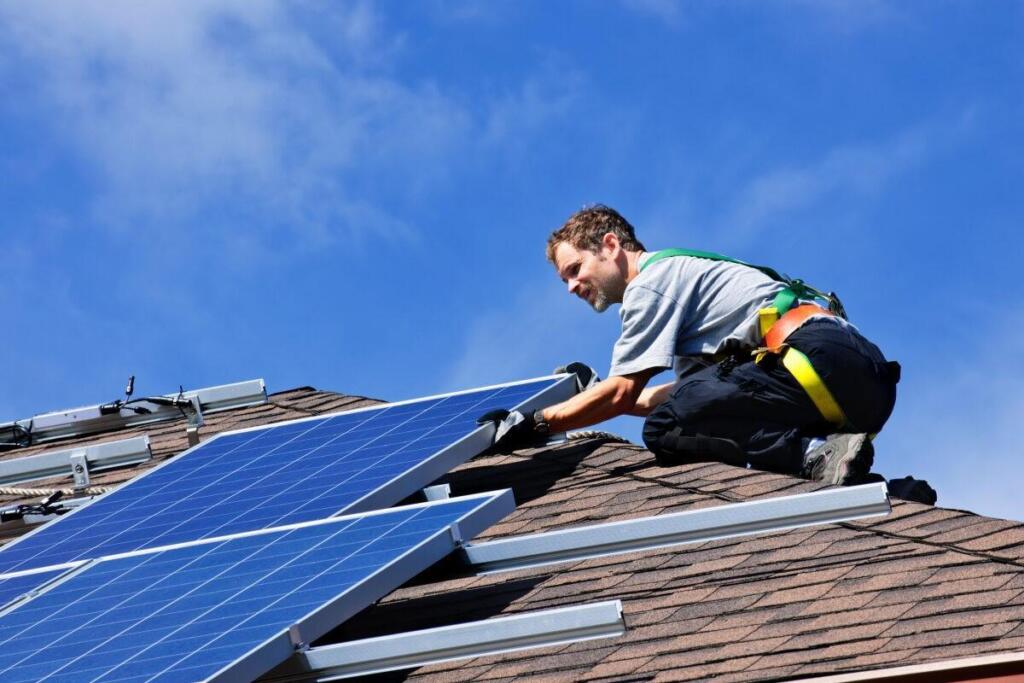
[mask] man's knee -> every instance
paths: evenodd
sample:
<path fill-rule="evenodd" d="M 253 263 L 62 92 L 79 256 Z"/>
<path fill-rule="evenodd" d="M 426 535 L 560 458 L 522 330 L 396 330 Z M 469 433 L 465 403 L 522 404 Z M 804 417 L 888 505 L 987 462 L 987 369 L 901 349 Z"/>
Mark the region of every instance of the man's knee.
<path fill-rule="evenodd" d="M 670 399 L 653 410 L 646 419 L 642 434 L 645 445 L 655 456 L 658 463 L 664 466 L 697 462 L 716 461 L 745 467 L 747 457 L 743 450 L 727 431 L 714 436 L 708 436 L 707 431 L 717 432 L 717 429 L 709 429 L 711 406 L 736 398 L 737 389 L 734 385 L 716 380 L 692 378 L 674 388 Z"/>
<path fill-rule="evenodd" d="M 643 439 L 646 446 L 654 455 L 659 465 L 667 466 L 710 461 L 742 466 L 746 465 L 746 455 L 736 442 L 730 439 L 707 436 L 692 432 L 679 425 L 668 428 L 661 422 L 647 420 L 643 430 Z"/>

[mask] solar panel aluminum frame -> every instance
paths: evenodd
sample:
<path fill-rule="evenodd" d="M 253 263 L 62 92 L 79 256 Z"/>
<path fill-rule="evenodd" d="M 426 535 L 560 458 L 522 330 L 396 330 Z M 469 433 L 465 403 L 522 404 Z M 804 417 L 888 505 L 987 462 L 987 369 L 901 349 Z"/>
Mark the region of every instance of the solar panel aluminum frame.
<path fill-rule="evenodd" d="M 426 539 L 405 551 L 400 557 L 364 578 L 348 590 L 327 602 L 204 680 L 213 683 L 232 683 L 242 680 L 254 680 L 288 659 L 299 649 L 320 637 L 456 550 L 464 539 L 472 538 L 497 522 L 516 508 L 511 489 L 500 490 L 404 506 L 401 510 L 442 506 L 457 501 L 480 500 L 482 504 L 465 514 L 457 522 L 439 530 Z M 341 523 L 352 518 L 363 518 L 394 513 L 397 507 L 298 523 L 111 555 L 89 560 L 80 560 L 52 567 L 0 575 L 4 577 L 59 568 L 68 570 L 61 575 L 51 579 L 42 587 L 31 592 L 30 596 L 44 593 L 72 579 L 80 573 L 99 563 L 182 548 L 218 543 L 232 539 L 268 534 L 317 525 Z M 0 617 L 24 602 L 24 597 L 0 612 Z"/>
<path fill-rule="evenodd" d="M 390 506 L 419 491 L 454 468 L 487 449 L 492 444 L 495 428 L 493 424 L 487 424 L 479 427 L 458 441 L 440 450 L 431 457 L 404 471 L 401 475 L 334 514 L 353 514 Z M 558 374 L 416 398 L 283 421 L 271 424 L 221 432 L 142 473 L 126 484 L 130 485 L 169 466 L 187 454 L 224 436 L 263 430 L 267 428 L 320 420 L 341 414 L 353 414 L 413 403 L 514 386 L 550 379 L 558 380 L 514 408 L 521 411 L 534 410 L 566 400 L 576 393 L 576 377 L 571 374 Z M 43 524 L 3 546 L 3 548 L 14 547 L 46 529 L 48 525 Z M 93 498 L 57 519 L 69 518 L 114 492 L 109 492 Z"/>
<path fill-rule="evenodd" d="M 481 426 L 458 441 L 440 450 L 431 457 L 404 471 L 400 477 L 374 490 L 351 504 L 345 514 L 378 509 L 384 506 L 389 506 L 421 490 L 456 467 L 484 451 L 492 445 L 496 427 L 491 423 Z M 524 412 L 531 412 L 566 400 L 577 393 L 577 381 L 574 374 L 558 374 L 422 397 L 274 423 L 273 427 L 318 420 L 342 413 L 353 414 L 391 407 L 537 382 L 542 380 L 560 378 L 555 383 L 523 402 L 509 408 Z M 203 443 L 208 443 L 223 435 L 237 434 L 266 429 L 269 425 L 263 425 L 220 433 Z"/>
<path fill-rule="evenodd" d="M 86 561 L 78 561 L 61 565 L 49 566 L 17 571 L 0 575 L 0 580 L 25 577 L 35 575 L 43 575 L 58 572 L 48 578 L 42 579 L 32 588 L 22 594 L 5 601 L 0 600 L 0 618 L 26 600 L 37 594 L 66 577 L 70 571 L 74 570 L 81 566 Z"/>

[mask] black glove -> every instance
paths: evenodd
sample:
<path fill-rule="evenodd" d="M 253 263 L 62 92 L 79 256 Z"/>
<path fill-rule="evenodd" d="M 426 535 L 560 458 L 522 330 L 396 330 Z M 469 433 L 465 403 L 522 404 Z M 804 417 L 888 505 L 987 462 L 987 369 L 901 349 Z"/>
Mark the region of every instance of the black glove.
<path fill-rule="evenodd" d="M 594 369 L 581 362 L 572 362 L 565 366 L 560 366 L 554 370 L 554 374 L 568 373 L 576 375 L 577 387 L 578 393 L 590 388 L 602 380 Z"/>
<path fill-rule="evenodd" d="M 476 422 L 481 425 L 493 423 L 496 428 L 493 445 L 500 446 L 513 450 L 540 445 L 546 440 L 546 435 L 541 434 L 536 431 L 536 422 L 532 412 L 526 415 L 518 411 L 511 411 L 503 409 L 497 409 L 480 416 Z"/>

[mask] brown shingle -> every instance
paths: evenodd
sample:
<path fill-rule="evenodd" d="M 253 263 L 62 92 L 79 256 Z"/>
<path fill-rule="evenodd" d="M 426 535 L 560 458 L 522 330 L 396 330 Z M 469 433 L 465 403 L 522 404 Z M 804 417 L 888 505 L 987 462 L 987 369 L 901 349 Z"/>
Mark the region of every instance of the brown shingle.
<path fill-rule="evenodd" d="M 986 625 L 1013 624 L 1002 633 L 1009 632 L 1014 627 L 1024 622 L 1024 604 L 1005 607 L 968 609 L 917 617 L 907 616 L 884 631 L 884 635 L 893 637 L 949 629 L 964 629 Z"/>
<path fill-rule="evenodd" d="M 893 649 L 920 648 L 928 647 L 945 646 L 979 640 L 987 640 L 997 638 L 1010 632 L 1019 624 L 1002 622 L 971 626 L 969 620 L 959 622 L 963 625 L 944 630 L 934 630 L 900 636 L 894 636 L 886 647 Z"/>
<path fill-rule="evenodd" d="M 646 656 L 634 658 L 610 660 L 604 660 L 588 670 L 580 673 L 579 680 L 586 681 L 605 678 L 610 678 L 621 681 L 623 677 L 634 673 L 642 666 L 651 661 L 652 657 Z"/>

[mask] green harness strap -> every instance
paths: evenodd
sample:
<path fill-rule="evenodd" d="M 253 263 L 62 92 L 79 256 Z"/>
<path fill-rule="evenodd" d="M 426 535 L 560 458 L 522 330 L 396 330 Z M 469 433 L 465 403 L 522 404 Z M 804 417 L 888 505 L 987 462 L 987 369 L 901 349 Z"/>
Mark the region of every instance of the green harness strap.
<path fill-rule="evenodd" d="M 846 315 L 841 303 L 834 293 L 824 293 L 808 285 L 801 280 L 788 278 L 770 267 L 753 265 L 734 258 L 712 252 L 678 248 L 670 248 L 653 253 L 640 268 L 641 271 L 658 261 L 668 257 L 685 256 L 732 263 L 756 269 L 772 279 L 788 285 L 776 295 L 773 305 L 780 316 L 792 308 L 799 299 L 820 299 L 828 304 L 828 309 L 845 319 Z"/>

